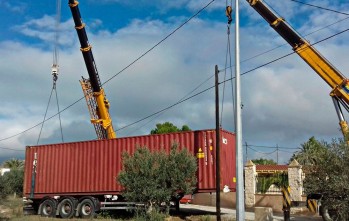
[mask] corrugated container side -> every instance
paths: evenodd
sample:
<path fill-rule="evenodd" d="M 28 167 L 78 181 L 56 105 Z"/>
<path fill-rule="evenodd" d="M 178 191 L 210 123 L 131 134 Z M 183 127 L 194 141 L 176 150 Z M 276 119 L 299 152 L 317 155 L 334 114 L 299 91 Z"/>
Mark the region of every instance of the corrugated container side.
<path fill-rule="evenodd" d="M 37 154 L 37 163 L 35 185 L 34 198 L 40 198 L 45 196 L 64 195 L 91 195 L 114 194 L 120 193 L 122 187 L 117 183 L 116 178 L 118 174 L 122 169 L 121 155 L 125 151 L 133 155 L 136 148 L 140 146 L 146 146 L 152 151 L 158 151 L 162 149 L 169 153 L 172 143 L 177 142 L 180 149 L 186 148 L 192 154 L 197 157 L 198 168 L 197 175 L 198 180 L 197 187 L 197 192 L 208 192 L 215 191 L 215 163 L 216 139 L 214 130 L 204 130 L 200 131 L 194 131 L 177 133 L 153 135 L 120 138 L 108 140 L 101 140 L 34 146 L 30 146 L 26 148 L 24 191 L 24 196 L 29 197 L 31 189 L 34 155 Z M 221 189 L 227 184 L 231 189 L 235 189 L 235 135 L 221 129 Z"/>

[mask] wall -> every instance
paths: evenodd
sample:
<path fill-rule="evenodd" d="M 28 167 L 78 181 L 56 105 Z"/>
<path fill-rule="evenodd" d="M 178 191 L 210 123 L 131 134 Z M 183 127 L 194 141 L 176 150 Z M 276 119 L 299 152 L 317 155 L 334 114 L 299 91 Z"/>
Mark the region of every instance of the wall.
<path fill-rule="evenodd" d="M 282 212 L 283 198 L 281 194 L 256 194 L 255 197 L 255 207 L 271 207 L 273 210 L 273 212 Z"/>
<path fill-rule="evenodd" d="M 212 206 L 216 206 L 216 193 L 197 193 L 199 194 L 195 194 L 193 197 L 192 203 L 198 205 Z M 234 192 L 230 192 L 228 193 L 221 193 L 221 207 L 224 208 L 236 208 L 236 193 Z"/>

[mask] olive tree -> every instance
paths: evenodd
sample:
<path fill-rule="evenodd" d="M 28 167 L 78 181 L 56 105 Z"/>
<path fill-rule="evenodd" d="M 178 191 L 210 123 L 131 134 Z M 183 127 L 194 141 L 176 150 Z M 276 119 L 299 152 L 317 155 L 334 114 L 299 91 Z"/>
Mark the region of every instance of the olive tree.
<path fill-rule="evenodd" d="M 177 144 L 173 144 L 169 153 L 167 153 L 163 150 L 155 152 L 151 152 L 147 147 L 138 147 L 133 155 L 126 152 L 122 154 L 123 169 L 119 174 L 117 178 L 118 182 L 123 186 L 123 195 L 128 201 L 145 203 L 147 209 L 159 209 L 161 205 L 166 205 L 167 209 L 173 199 L 178 199 L 185 194 L 191 194 L 195 188 L 197 180 L 196 179 L 196 173 L 197 167 L 196 158 L 191 154 L 185 148 L 179 151 Z"/>
<path fill-rule="evenodd" d="M 7 195 L 12 194 L 20 196 L 22 196 L 23 192 L 24 173 L 23 169 L 14 169 L 10 171 L 5 173 L 1 178 L 0 181 L 2 183 L 2 187 L 0 183 L 0 188 L 1 188 L 3 188 L 2 193 Z"/>
<path fill-rule="evenodd" d="M 323 208 L 322 211 L 328 210 L 330 215 L 336 217 L 336 220 L 348 220 L 349 216 L 349 176 L 347 170 L 349 166 L 349 147 L 347 142 L 334 140 L 330 143 L 322 142 L 317 142 L 316 152 L 310 151 L 312 152 L 311 161 L 303 167 L 306 174 L 304 182 L 304 187 L 307 194 L 313 193 L 317 193 L 322 195 L 321 203 Z"/>
<path fill-rule="evenodd" d="M 158 134 L 171 133 L 178 132 L 191 131 L 191 130 L 188 125 L 183 125 L 181 129 L 176 126 L 173 123 L 167 122 L 163 123 L 160 123 L 156 124 L 156 128 L 151 130 L 150 134 Z"/>

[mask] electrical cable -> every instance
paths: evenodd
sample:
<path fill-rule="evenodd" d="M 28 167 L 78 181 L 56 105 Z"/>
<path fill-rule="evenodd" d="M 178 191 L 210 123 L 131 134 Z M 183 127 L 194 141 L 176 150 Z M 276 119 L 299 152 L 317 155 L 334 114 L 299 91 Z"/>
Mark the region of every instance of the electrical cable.
<path fill-rule="evenodd" d="M 40 122 L 35 125 L 25 130 L 13 135 L 3 138 L 0 139 L 0 141 L 2 141 L 7 140 L 20 135 L 25 133 L 35 128 L 43 123 L 44 122 Z M 60 111 L 60 113 L 57 113 L 48 118 L 46 118 L 45 122 L 55 117 L 59 114 L 65 111 L 73 106 L 85 98 L 86 97 L 83 97 L 81 98 L 69 105 L 67 107 Z"/>
<path fill-rule="evenodd" d="M 349 13 L 346 13 L 331 9 L 315 5 L 311 4 L 296 0 L 288 0 L 290 1 L 305 5 L 317 8 L 324 10 L 330 11 L 333 12 L 340 14 L 347 15 L 349 15 Z"/>
<path fill-rule="evenodd" d="M 281 150 L 279 149 L 280 152 L 284 152 L 293 154 L 294 153 L 296 152 L 287 151 L 285 150 Z"/>
<path fill-rule="evenodd" d="M 1 149 L 9 150 L 14 151 L 18 151 L 23 152 L 26 150 L 20 150 L 11 148 L 1 147 L 0 148 Z"/>
<path fill-rule="evenodd" d="M 249 58 L 242 60 L 241 63 L 246 62 L 255 58 L 261 56 L 277 49 L 286 45 L 290 45 L 287 43 L 283 43 L 285 44 L 282 44 L 273 48 L 260 53 L 253 56 Z M 303 36 L 308 36 L 325 29 L 336 24 L 345 20 L 349 19 L 349 17 L 346 17 L 346 18 L 338 20 L 338 21 L 332 23 L 321 28 L 308 33 Z"/>
<path fill-rule="evenodd" d="M 188 19 L 178 27 L 175 29 L 164 38 L 157 43 L 145 52 L 121 70 L 106 81 L 101 85 L 103 85 L 107 83 L 114 78 L 119 75 L 131 66 L 137 62 L 146 55 L 166 40 L 181 28 L 190 21 L 204 10 L 211 4 L 216 0 L 212 0 L 208 3 L 202 8 Z"/>
<path fill-rule="evenodd" d="M 201 83 L 196 87 L 180 99 L 176 102 L 180 102 L 187 98 L 191 94 L 204 84 L 210 80 L 210 79 L 214 77 L 214 75 L 211 75 L 211 76 Z M 136 129 L 128 133 L 129 134 L 133 133 L 134 131 L 138 130 L 154 120 L 163 114 L 166 110 L 156 115 L 151 119 Z"/>
<path fill-rule="evenodd" d="M 302 149 L 300 148 L 296 148 L 288 147 L 284 147 L 276 146 L 278 147 L 270 146 L 256 145 L 254 145 L 248 144 L 248 146 L 256 147 L 265 148 L 272 148 L 287 149 Z"/>
<path fill-rule="evenodd" d="M 202 91 L 195 94 L 187 98 L 186 99 L 171 105 L 152 114 L 148 116 L 134 122 L 128 125 L 122 127 L 115 131 L 119 131 L 133 125 L 151 117 L 155 115 L 173 107 L 183 102 L 201 94 L 213 88 L 214 88 L 214 86 L 210 86 L 212 87 L 207 88 Z M 247 74 L 256 70 L 260 68 L 268 65 L 282 59 L 291 55 L 295 53 L 296 52 L 292 52 L 290 53 L 285 55 L 268 62 L 264 64 L 260 65 L 241 74 L 241 76 Z M 1 137 L 0 141 L 3 141 L 14 137 L 22 134 L 42 124 L 42 122 L 39 123 L 23 131 L 8 137 L 2 138 Z M 314 45 L 329 39 L 345 32 L 349 30 L 349 29 L 345 29 L 345 30 L 339 32 L 326 38 L 319 41 L 310 45 Z M 74 102 L 73 103 L 62 110 L 59 112 L 61 113 L 73 106 L 77 103 L 84 99 L 84 97 L 81 97 L 81 98 Z M 58 115 L 60 113 L 57 113 L 44 120 L 47 121 Z M 233 79 L 233 76 L 232 78 L 231 78 L 224 81 L 229 81 Z M 227 67 L 230 68 L 232 67 Z"/>
<path fill-rule="evenodd" d="M 195 94 L 187 98 L 173 104 L 154 113 L 145 117 L 130 124 L 124 126 L 116 130 L 117 131 L 119 131 L 133 125 L 138 123 L 153 116 L 158 114 L 175 106 L 188 100 L 201 94 L 214 88 L 216 86 L 212 86 L 208 88 Z"/>
<path fill-rule="evenodd" d="M 261 154 L 268 155 L 276 152 L 277 150 L 270 152 L 262 152 L 254 149 L 250 147 L 249 148 L 250 144 L 248 147 L 248 148 L 256 152 Z"/>
<path fill-rule="evenodd" d="M 162 43 L 191 20 L 199 14 L 215 1 L 216 0 L 212 0 L 208 3 L 202 8 L 183 23 L 164 38 L 141 55 L 132 62 L 102 84 L 103 85 L 107 83 L 114 78 L 120 74 L 134 64 L 143 57 L 151 51 Z M 43 122 L 41 122 L 23 131 L 13 135 L 5 138 L 1 138 L 0 141 L 6 140 L 22 134 L 34 128 L 51 119 L 72 106 L 84 99 L 86 97 L 82 97 L 70 105 L 68 106 L 58 113 L 50 117 Z M 57 2 L 57 9 L 60 7 Z M 54 62 L 56 57 L 55 58 L 56 52 L 54 55 Z"/>

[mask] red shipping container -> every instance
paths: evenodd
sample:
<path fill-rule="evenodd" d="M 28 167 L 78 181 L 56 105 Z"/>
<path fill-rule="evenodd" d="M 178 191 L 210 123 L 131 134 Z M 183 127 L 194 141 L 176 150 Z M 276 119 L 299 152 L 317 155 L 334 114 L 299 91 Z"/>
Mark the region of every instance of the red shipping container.
<path fill-rule="evenodd" d="M 175 142 L 179 143 L 179 149 L 187 148 L 190 153 L 197 157 L 197 180 L 198 180 L 196 192 L 215 192 L 216 177 L 215 175 L 216 135 L 215 130 L 202 130 L 195 131 L 121 138 L 106 140 L 99 140 L 65 143 L 31 146 L 26 147 L 24 186 L 24 196 L 30 198 L 31 193 L 34 156 L 36 154 L 37 158 L 34 194 L 32 199 L 38 199 L 48 196 L 60 196 L 64 195 L 77 196 L 87 196 L 111 194 L 119 194 L 122 189 L 115 178 L 122 169 L 122 161 L 121 156 L 124 151 L 132 154 L 138 146 L 147 146 L 151 151 L 155 151 L 163 149 L 169 152 L 171 145 Z M 231 190 L 235 190 L 236 165 L 235 162 L 235 134 L 222 130 L 220 131 L 221 143 L 221 176 L 220 187 L 222 190 L 226 184 Z"/>

